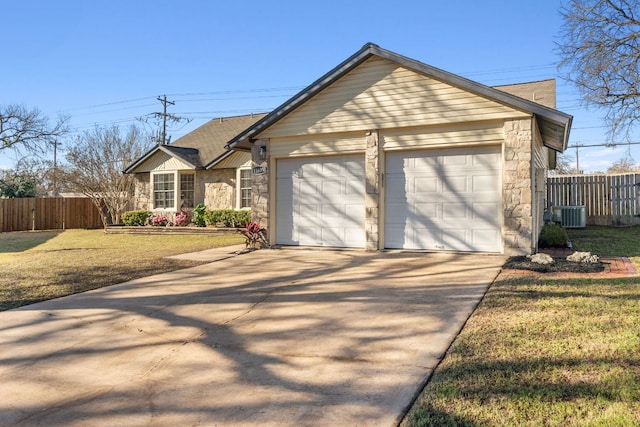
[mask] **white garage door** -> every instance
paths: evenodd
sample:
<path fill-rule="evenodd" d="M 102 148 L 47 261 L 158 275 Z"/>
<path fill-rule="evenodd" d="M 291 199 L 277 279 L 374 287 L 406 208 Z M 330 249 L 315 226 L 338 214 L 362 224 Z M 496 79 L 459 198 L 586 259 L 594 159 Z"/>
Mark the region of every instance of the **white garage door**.
<path fill-rule="evenodd" d="M 500 146 L 457 149 L 431 150 L 387 153 L 386 158 L 385 226 L 385 246 L 390 248 L 469 251 L 502 252 L 501 225 L 501 161 Z"/>
<path fill-rule="evenodd" d="M 365 234 L 364 230 L 365 212 L 364 206 L 365 178 L 364 156 L 341 156 L 334 157 L 282 159 L 277 160 L 276 188 L 276 243 L 286 245 L 353 247 L 362 248 L 365 244 Z"/>

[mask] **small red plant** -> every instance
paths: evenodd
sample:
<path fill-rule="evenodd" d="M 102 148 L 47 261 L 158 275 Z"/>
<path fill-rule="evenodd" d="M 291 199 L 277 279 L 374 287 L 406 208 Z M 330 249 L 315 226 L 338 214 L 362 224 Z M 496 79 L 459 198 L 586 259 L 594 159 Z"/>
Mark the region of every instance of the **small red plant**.
<path fill-rule="evenodd" d="M 246 247 L 252 249 L 259 249 L 263 247 L 267 246 L 266 235 L 265 236 L 266 229 L 261 227 L 258 222 L 252 221 L 247 224 L 245 228 L 239 231 L 244 235 Z"/>

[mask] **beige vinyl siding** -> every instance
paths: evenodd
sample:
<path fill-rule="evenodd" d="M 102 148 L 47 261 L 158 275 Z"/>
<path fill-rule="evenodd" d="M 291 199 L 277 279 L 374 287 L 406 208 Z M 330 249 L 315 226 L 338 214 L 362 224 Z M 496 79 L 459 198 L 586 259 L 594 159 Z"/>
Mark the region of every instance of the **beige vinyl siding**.
<path fill-rule="evenodd" d="M 549 161 L 549 148 L 543 145 L 542 137 L 539 128 L 537 124 L 537 120 L 533 119 L 532 124 L 533 131 L 532 152 L 531 194 L 532 200 L 532 245 L 534 248 L 538 246 L 539 235 L 543 225 L 543 217 L 545 206 L 546 184 L 545 180 Z"/>
<path fill-rule="evenodd" d="M 542 137 L 538 126 L 537 125 L 537 120 L 533 120 L 533 139 L 534 137 L 533 146 L 533 156 L 534 168 L 548 169 L 549 165 L 549 149 L 543 145 Z"/>
<path fill-rule="evenodd" d="M 193 167 L 163 152 L 157 152 L 139 166 L 136 170 L 137 173 L 140 172 L 165 171 L 193 169 Z"/>
<path fill-rule="evenodd" d="M 460 123 L 451 125 L 409 128 L 384 130 L 382 134 L 382 147 L 386 150 L 413 148 L 451 147 L 455 146 L 472 145 L 483 145 L 497 143 L 502 143 L 504 139 L 504 127 L 502 121 L 490 121 L 492 122 L 470 123 Z"/>
<path fill-rule="evenodd" d="M 507 118 L 524 117 L 530 115 L 409 70 L 382 58 L 372 57 L 267 130 L 260 134 L 260 137 L 271 138 L 283 136 L 333 132 L 347 132 L 359 130 L 393 128 L 420 125 L 430 125 L 461 122 L 494 120 Z"/>
<path fill-rule="evenodd" d="M 236 151 L 218 163 L 211 169 L 215 170 L 232 168 L 233 169 L 245 166 L 250 166 L 251 158 L 251 153 L 242 151 Z"/>
<path fill-rule="evenodd" d="M 274 138 L 270 140 L 270 144 L 271 156 L 278 157 L 309 155 L 333 154 L 338 153 L 344 154 L 349 153 L 361 152 L 365 150 L 366 142 L 366 134 L 360 133 L 321 135 L 310 135 L 301 137 L 279 138 Z"/>

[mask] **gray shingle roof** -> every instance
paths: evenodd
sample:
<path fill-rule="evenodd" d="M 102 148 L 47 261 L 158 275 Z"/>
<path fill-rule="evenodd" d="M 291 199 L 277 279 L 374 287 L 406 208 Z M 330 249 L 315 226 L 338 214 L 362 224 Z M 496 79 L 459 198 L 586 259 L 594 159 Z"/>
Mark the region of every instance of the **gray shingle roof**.
<path fill-rule="evenodd" d="M 190 165 L 195 169 L 201 169 L 211 167 L 218 161 L 232 153 L 224 145 L 231 139 L 266 116 L 266 113 L 219 118 L 213 119 L 170 144 L 156 146 L 125 169 L 124 173 L 135 173 L 137 168 L 158 151 L 162 151 L 181 160 Z"/>
<path fill-rule="evenodd" d="M 255 114 L 231 117 L 226 117 L 213 119 L 193 131 L 174 141 L 170 146 L 178 147 L 193 148 L 198 149 L 200 158 L 201 165 L 205 167 L 227 153 L 225 145 L 228 141 L 261 119 L 266 116 L 266 112 L 261 114 Z"/>

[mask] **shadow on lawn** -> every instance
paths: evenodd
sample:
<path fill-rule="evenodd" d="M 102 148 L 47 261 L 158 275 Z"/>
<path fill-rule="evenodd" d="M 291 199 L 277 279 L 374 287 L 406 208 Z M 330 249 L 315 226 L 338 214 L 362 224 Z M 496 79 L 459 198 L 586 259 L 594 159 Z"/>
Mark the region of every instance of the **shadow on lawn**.
<path fill-rule="evenodd" d="M 34 232 L 29 231 L 25 232 L 14 232 L 0 233 L 0 254 L 5 253 L 13 253 L 22 252 L 36 247 L 59 235 L 62 231 L 36 231 Z"/>

